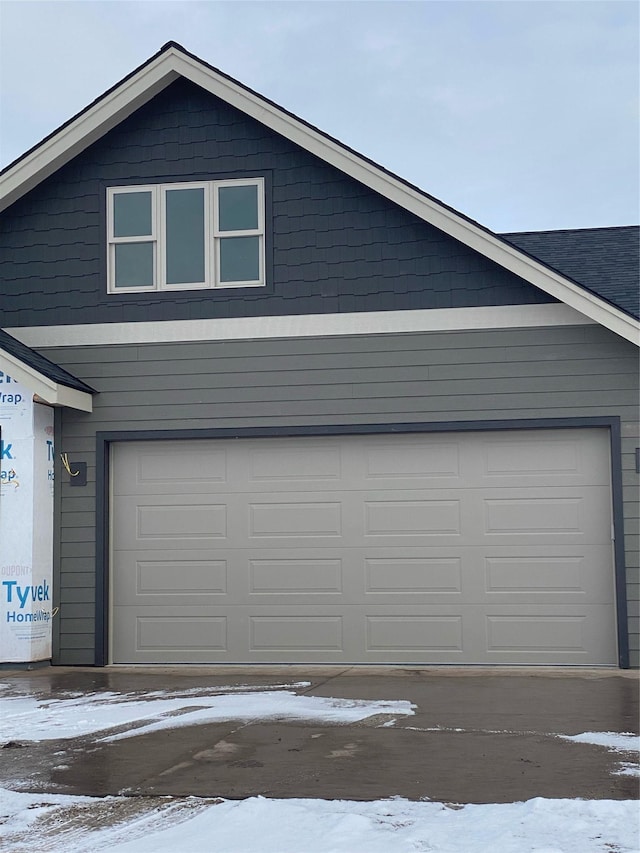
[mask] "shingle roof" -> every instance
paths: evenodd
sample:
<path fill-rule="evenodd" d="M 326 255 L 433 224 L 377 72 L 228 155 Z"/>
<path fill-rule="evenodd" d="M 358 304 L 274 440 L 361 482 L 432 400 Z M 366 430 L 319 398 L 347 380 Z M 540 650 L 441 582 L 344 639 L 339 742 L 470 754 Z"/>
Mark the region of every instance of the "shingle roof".
<path fill-rule="evenodd" d="M 34 350 L 19 341 L 0 328 L 0 349 L 14 356 L 23 363 L 31 367 L 39 373 L 61 385 L 84 392 L 94 394 L 95 390 Z"/>
<path fill-rule="evenodd" d="M 526 252 L 633 317 L 640 318 L 640 226 L 625 226 L 549 231 L 509 233 L 499 235 L 518 248 Z"/>

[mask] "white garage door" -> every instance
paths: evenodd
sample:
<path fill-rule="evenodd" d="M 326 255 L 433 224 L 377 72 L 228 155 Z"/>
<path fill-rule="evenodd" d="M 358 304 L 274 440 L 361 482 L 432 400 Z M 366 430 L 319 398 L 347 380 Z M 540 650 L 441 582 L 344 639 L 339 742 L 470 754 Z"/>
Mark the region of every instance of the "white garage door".
<path fill-rule="evenodd" d="M 115 446 L 112 469 L 112 658 L 114 662 L 314 662 L 580 664 L 616 664 L 608 433 L 604 430 L 558 430 L 123 443 Z"/>

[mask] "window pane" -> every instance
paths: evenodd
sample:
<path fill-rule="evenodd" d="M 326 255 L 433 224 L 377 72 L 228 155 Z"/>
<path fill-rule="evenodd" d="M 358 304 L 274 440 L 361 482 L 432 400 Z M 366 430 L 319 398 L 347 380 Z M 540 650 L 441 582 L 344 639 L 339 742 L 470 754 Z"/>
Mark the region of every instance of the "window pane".
<path fill-rule="evenodd" d="M 114 237 L 147 236 L 152 234 L 152 209 L 151 200 L 153 195 L 149 192 L 116 193 L 113 198 L 114 208 Z"/>
<path fill-rule="evenodd" d="M 189 188 L 191 189 L 168 190 L 166 194 L 166 279 L 168 284 L 193 283 L 204 282 L 205 275 L 204 194 L 204 188 Z"/>
<path fill-rule="evenodd" d="M 115 277 L 114 286 L 118 288 L 153 286 L 153 242 L 143 242 L 139 243 L 124 243 L 115 245 Z"/>
<path fill-rule="evenodd" d="M 220 282 L 255 281 L 260 278 L 259 251 L 260 238 L 256 236 L 249 237 L 236 237 L 224 238 L 220 240 Z"/>
<path fill-rule="evenodd" d="M 258 229 L 258 199 L 257 192 L 258 188 L 255 184 L 247 186 L 223 186 L 219 188 L 219 231 L 232 231 Z"/>

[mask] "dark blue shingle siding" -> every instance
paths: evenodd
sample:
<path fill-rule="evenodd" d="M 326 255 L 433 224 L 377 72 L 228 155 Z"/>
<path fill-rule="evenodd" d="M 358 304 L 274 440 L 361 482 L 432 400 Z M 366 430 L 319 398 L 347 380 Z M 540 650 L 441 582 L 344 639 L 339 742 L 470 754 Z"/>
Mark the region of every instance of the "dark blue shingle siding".
<path fill-rule="evenodd" d="M 192 84 L 181 79 L 0 215 L 0 325 L 7 327 L 52 324 L 157 320 L 538 303 L 555 300 L 523 281 Z M 108 184 L 197 179 L 264 174 L 269 182 L 272 262 L 269 288 L 144 294 L 107 295 L 105 279 L 105 189 Z"/>

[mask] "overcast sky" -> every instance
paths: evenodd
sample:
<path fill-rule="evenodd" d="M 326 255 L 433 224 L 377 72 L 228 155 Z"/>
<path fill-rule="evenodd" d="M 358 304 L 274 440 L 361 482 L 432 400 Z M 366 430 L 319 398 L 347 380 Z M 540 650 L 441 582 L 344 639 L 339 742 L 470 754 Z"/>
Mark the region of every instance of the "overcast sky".
<path fill-rule="evenodd" d="M 97 1 L 39 2 L 0 0 L 0 162 L 5 166 L 157 51 L 168 39 L 177 41 L 195 54 L 495 231 L 528 230 L 634 224 L 639 222 L 639 5 L 633 0 L 468 0 L 368 2 L 315 0 L 208 2 Z"/>

